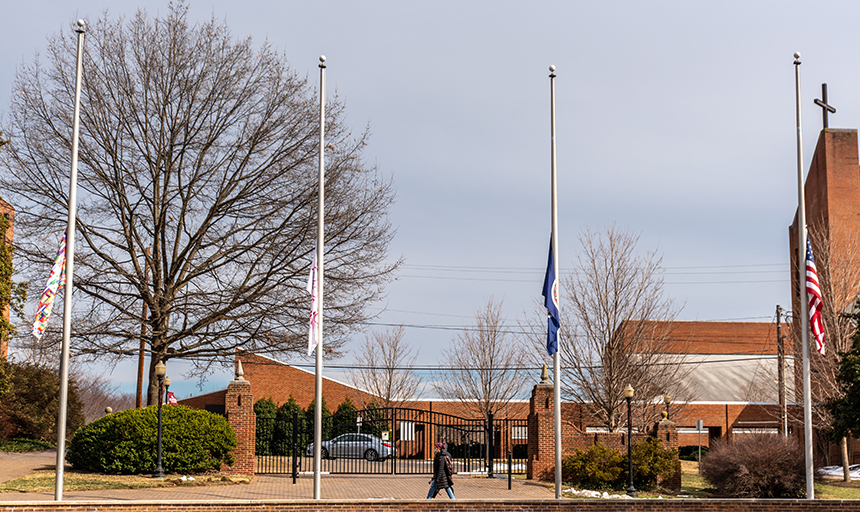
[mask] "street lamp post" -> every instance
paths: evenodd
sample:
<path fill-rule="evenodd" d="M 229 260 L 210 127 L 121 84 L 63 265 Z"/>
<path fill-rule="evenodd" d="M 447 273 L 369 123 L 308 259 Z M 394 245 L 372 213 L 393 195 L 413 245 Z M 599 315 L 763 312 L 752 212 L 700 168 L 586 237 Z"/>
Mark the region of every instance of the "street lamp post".
<path fill-rule="evenodd" d="M 666 418 L 668 421 L 669 417 L 669 410 L 672 399 L 672 395 L 667 394 L 665 395 L 664 396 L 664 401 L 666 408 Z"/>
<path fill-rule="evenodd" d="M 628 482 L 627 495 L 634 497 L 638 497 L 633 482 L 632 448 L 632 412 L 631 405 L 634 394 L 634 389 L 629 383 L 623 391 L 626 402 L 627 402 L 628 421 Z"/>
<path fill-rule="evenodd" d="M 155 367 L 155 372 L 158 379 L 158 407 L 157 440 L 157 463 L 153 477 L 155 478 L 164 479 L 165 476 L 162 465 L 162 386 L 165 380 L 166 366 L 163 361 L 159 361 Z"/>

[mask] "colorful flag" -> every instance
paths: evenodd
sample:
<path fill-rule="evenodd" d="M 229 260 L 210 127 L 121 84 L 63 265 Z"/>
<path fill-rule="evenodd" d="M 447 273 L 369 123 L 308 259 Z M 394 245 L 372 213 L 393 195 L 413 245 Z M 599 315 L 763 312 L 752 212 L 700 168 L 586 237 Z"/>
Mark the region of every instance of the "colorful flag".
<path fill-rule="evenodd" d="M 37 309 L 36 316 L 31 332 L 33 336 L 40 340 L 44 332 L 51 313 L 56 295 L 60 287 L 65 285 L 65 257 L 66 233 L 64 232 L 59 249 L 45 288 L 41 297 L 39 305 Z"/>
<path fill-rule="evenodd" d="M 560 326 L 558 304 L 558 283 L 555 274 L 553 255 L 552 248 L 552 243 L 550 243 L 548 263 L 543 289 L 544 304 L 547 310 L 548 320 L 547 343 L 547 351 L 549 355 L 555 354 L 558 350 L 557 332 Z"/>
<path fill-rule="evenodd" d="M 809 303 L 809 321 L 816 345 L 816 349 L 821 355 L 825 355 L 825 339 L 821 315 L 823 303 L 818 280 L 817 273 L 810 242 L 809 237 L 807 237 L 806 266 L 806 287 Z"/>
<path fill-rule="evenodd" d="M 317 279 L 318 269 L 315 249 L 311 269 L 306 288 L 312 299 L 309 323 L 309 336 L 308 355 L 312 354 L 317 345 L 319 336 L 318 298 L 317 295 Z"/>
<path fill-rule="evenodd" d="M 168 391 L 167 394 L 167 405 L 178 405 L 178 401 L 175 396 L 173 392 Z"/>

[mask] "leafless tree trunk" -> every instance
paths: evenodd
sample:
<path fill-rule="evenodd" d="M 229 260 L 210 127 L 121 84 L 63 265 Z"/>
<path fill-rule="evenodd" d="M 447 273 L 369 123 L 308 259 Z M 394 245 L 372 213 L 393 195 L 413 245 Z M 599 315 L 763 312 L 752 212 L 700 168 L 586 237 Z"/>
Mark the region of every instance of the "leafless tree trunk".
<path fill-rule="evenodd" d="M 398 407 L 406 401 L 418 398 L 421 379 L 413 370 L 417 355 L 413 353 L 403 337 L 405 331 L 401 325 L 393 329 L 380 332 L 372 332 L 368 334 L 355 356 L 356 368 L 349 372 L 349 381 L 356 387 L 372 395 L 382 402 L 376 404 L 382 408 Z M 365 402 L 363 406 L 367 408 L 369 404 Z M 361 395 L 363 400 L 366 395 Z"/>
<path fill-rule="evenodd" d="M 563 398 L 582 404 L 599 424 L 614 432 L 626 423 L 626 404 L 622 390 L 629 384 L 635 389 L 636 422 L 640 428 L 658 418 L 664 408 L 663 395 L 672 395 L 673 414 L 679 412 L 692 396 L 684 381 L 692 368 L 683 364 L 690 351 L 689 340 L 673 338 L 673 323 L 679 311 L 673 301 L 663 296 L 662 258 L 653 251 L 637 256 L 638 235 L 609 226 L 598 233 L 587 229 L 578 237 L 582 248 L 575 261 L 573 273 L 561 279 L 559 349 L 561 358 Z M 536 363 L 549 360 L 545 350 L 546 322 L 542 319 L 530 321 L 526 356 Z"/>
<path fill-rule="evenodd" d="M 129 20 L 104 18 L 90 24 L 85 47 L 78 177 L 78 206 L 75 270 L 74 353 L 102 360 L 135 354 L 142 337 L 151 356 L 148 404 L 156 401 L 155 363 L 176 358 L 190 359 L 202 376 L 215 361 L 230 367 L 235 349 L 273 355 L 305 350 L 309 301 L 304 289 L 315 245 L 319 125 L 318 102 L 312 87 L 288 68 L 284 58 L 267 45 L 253 48 L 250 39 L 234 41 L 227 27 L 215 21 L 189 27 L 186 4 L 172 3 L 165 17 L 152 19 L 142 10 Z M 67 218 L 76 38 L 67 32 L 52 38 L 45 58 L 19 70 L 4 132 L 11 141 L 0 155 L 4 169 L 0 185 L 14 204 L 24 205 L 16 219 L 16 254 L 27 261 L 34 286 L 42 284 Z M 388 244 L 393 234 L 386 216 L 394 194 L 390 181 L 362 160 L 368 132 L 353 134 L 344 123 L 344 105 L 336 98 L 326 108 L 326 345 L 336 353 L 354 326 L 367 320 L 366 306 L 378 298 L 398 262 L 385 262 Z M 141 317 L 144 302 L 150 314 Z"/>
<path fill-rule="evenodd" d="M 851 349 L 856 326 L 845 313 L 852 311 L 860 290 L 860 235 L 834 226 L 829 231 L 822 222 L 814 222 L 808 229 L 823 302 L 822 321 L 824 326 L 826 357 L 818 355 L 811 340 L 810 357 L 811 401 L 813 428 L 825 434 L 831 429 L 832 417 L 827 407 L 829 401 L 842 397 L 842 391 L 836 379 L 842 358 L 841 354 Z M 789 401 L 803 404 L 802 367 L 802 348 L 800 312 L 796 311 L 792 316 L 792 333 L 795 362 L 794 368 L 795 394 Z M 793 408 L 790 420 L 798 428 L 802 428 L 803 408 Z M 843 468 L 849 465 L 847 450 L 840 450 Z M 795 289 L 794 293 L 799 296 L 799 290 Z M 805 248 L 801 256 L 805 258 Z M 795 273 L 798 268 L 793 265 Z"/>
<path fill-rule="evenodd" d="M 502 316 L 502 301 L 490 298 L 484 306 L 475 313 L 476 326 L 458 335 L 450 349 L 443 352 L 442 364 L 449 369 L 439 372 L 434 387 L 443 398 L 458 401 L 466 411 L 487 420 L 491 412 L 495 416 L 505 411 L 508 403 L 519 395 L 524 386 L 518 348 L 512 342 Z"/>

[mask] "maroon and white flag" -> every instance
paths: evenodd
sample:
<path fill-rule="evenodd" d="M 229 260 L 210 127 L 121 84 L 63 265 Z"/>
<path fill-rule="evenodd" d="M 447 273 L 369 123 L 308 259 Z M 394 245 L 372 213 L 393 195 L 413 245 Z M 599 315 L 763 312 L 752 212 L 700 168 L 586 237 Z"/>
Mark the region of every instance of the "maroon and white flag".
<path fill-rule="evenodd" d="M 311 307 L 309 321 L 309 334 L 308 355 L 312 354 L 317 345 L 319 337 L 318 297 L 317 296 L 317 280 L 318 268 L 316 258 L 316 251 L 314 251 L 312 266 L 306 288 L 311 297 Z"/>

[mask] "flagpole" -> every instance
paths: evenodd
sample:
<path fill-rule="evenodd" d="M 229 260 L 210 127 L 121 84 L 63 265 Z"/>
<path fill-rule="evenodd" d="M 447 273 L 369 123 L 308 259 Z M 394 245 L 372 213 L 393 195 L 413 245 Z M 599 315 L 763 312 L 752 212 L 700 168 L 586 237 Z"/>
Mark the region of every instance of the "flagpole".
<path fill-rule="evenodd" d="M 64 473 L 65 443 L 67 417 L 70 339 L 72 299 L 74 268 L 74 251 L 76 216 L 76 192 L 81 92 L 81 86 L 83 51 L 84 35 L 86 31 L 85 20 L 79 19 L 74 30 L 78 34 L 76 75 L 73 124 L 68 216 L 66 239 L 64 302 L 63 340 L 61 349 L 59 411 L 58 416 L 55 491 L 55 501 L 62 501 Z"/>
<path fill-rule="evenodd" d="M 315 358 L 315 391 L 314 432 L 314 480 L 313 495 L 314 499 L 321 499 L 321 453 L 322 431 L 322 390 L 323 348 L 322 343 L 323 311 L 324 225 L 324 201 L 325 179 L 324 163 L 325 117 L 325 55 L 319 57 L 320 79 L 320 136 L 319 159 L 319 193 L 318 216 L 318 236 L 316 248 L 317 254 L 317 293 L 318 303 L 317 317 L 318 323 L 316 353 Z"/>
<path fill-rule="evenodd" d="M 807 233 L 805 207 L 801 120 L 800 75 L 800 52 L 794 54 L 796 97 L 797 151 L 798 205 L 798 245 L 797 260 L 800 295 L 802 352 L 802 367 L 804 414 L 804 444 L 807 499 L 814 499 L 814 487 L 811 400 L 809 335 L 809 318 L 808 299 L 806 287 L 806 273 L 805 256 Z"/>
<path fill-rule="evenodd" d="M 555 65 L 549 66 L 550 74 L 551 110 L 551 226 L 552 230 L 551 237 L 554 273 L 556 279 L 560 280 L 559 266 L 557 208 L 557 181 L 556 158 L 556 131 L 555 108 L 555 89 L 554 85 L 555 73 Z M 555 499 L 561 499 L 562 476 L 561 423 L 560 377 L 560 346 L 553 356 L 554 419 L 555 457 Z"/>

